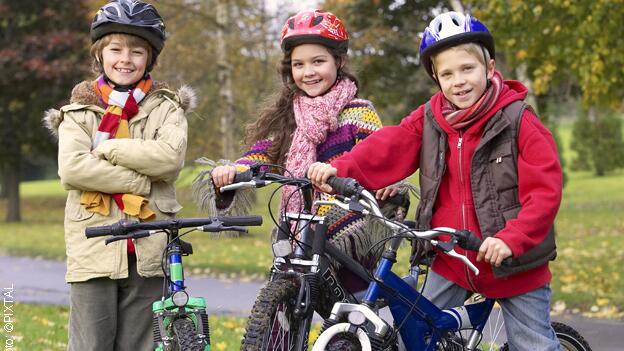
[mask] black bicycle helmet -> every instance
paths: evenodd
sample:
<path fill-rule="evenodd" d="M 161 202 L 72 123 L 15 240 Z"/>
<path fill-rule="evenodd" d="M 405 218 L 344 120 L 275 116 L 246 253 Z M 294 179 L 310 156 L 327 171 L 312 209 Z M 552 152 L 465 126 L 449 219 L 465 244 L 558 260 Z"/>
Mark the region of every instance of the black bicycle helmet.
<path fill-rule="evenodd" d="M 91 25 L 91 38 L 93 43 L 104 36 L 111 33 L 121 33 L 134 35 L 145 39 L 155 50 L 155 58 L 160 53 L 164 46 L 165 36 L 165 26 L 163 20 L 153 5 L 137 0 L 111 0 L 108 4 L 104 5 L 96 14 Z"/>

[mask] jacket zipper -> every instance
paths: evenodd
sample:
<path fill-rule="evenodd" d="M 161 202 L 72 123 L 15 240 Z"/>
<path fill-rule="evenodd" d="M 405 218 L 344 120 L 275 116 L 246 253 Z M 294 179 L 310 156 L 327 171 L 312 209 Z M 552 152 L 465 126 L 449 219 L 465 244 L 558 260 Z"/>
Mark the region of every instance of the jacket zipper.
<path fill-rule="evenodd" d="M 463 136 L 460 131 L 457 145 L 458 151 L 459 174 L 460 184 L 461 212 L 461 221 L 463 229 L 467 229 L 466 219 L 465 212 L 465 196 L 464 192 L 465 186 L 464 187 L 463 168 L 462 163 L 463 155 L 462 151 L 463 141 Z M 473 291 L 477 291 L 471 278 L 469 270 L 467 266 L 464 266 L 464 269 L 467 281 Z M 465 254 L 467 255 L 469 254 L 466 249 Z"/>

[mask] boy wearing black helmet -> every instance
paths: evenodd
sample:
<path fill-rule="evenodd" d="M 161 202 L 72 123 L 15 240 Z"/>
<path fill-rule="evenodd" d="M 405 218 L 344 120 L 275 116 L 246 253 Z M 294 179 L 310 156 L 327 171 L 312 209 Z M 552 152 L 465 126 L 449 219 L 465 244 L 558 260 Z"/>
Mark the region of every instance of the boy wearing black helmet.
<path fill-rule="evenodd" d="M 456 258 L 441 254 L 434 259 L 424 294 L 441 308 L 459 306 L 474 292 L 497 299 L 502 308 L 510 350 L 559 350 L 560 345 L 550 324 L 549 308 L 551 292 L 549 286 L 551 278 L 548 262 L 556 257 L 553 224 L 561 199 L 562 174 L 553 137 L 524 101 L 528 90 L 520 82 L 505 80 L 495 68 L 493 38 L 487 28 L 473 16 L 452 12 L 438 15 L 425 30 L 420 46 L 421 62 L 441 91 L 405 118 L 399 126 L 390 126 L 376 132 L 342 157 L 328 164 L 315 163 L 307 173 L 316 185 L 327 191 L 333 190 L 325 183 L 329 176 L 353 177 L 367 188 L 381 188 L 420 169 L 421 198 L 416 217 L 419 230 L 442 226 L 470 230 L 484 239 L 478 252 L 463 252 L 481 271 L 477 276 Z M 508 257 L 512 257 L 511 264 L 500 264 Z"/>
<path fill-rule="evenodd" d="M 185 113 L 195 101 L 191 89 L 184 88 L 176 92 L 167 89 L 166 85 L 152 80 L 150 73 L 164 45 L 165 33 L 163 20 L 152 5 L 140 1 L 113 0 L 98 10 L 91 27 L 93 67 L 98 76 L 95 80 L 79 83 L 72 91 L 71 104 L 56 110 L 47 111 L 45 123 L 59 138 L 58 164 L 61 182 L 68 191 L 64 223 L 67 259 L 66 281 L 70 283 L 69 350 L 81 351 L 90 350 L 147 350 L 153 348 L 151 328 L 152 318 L 151 304 L 161 297 L 162 284 L 160 262 L 166 238 L 157 236 L 131 241 L 120 241 L 105 246 L 103 238 L 86 239 L 84 232 L 86 227 L 111 224 L 121 219 L 150 220 L 171 217 L 182 208 L 176 200 L 174 183 L 182 167 L 186 148 L 187 128 Z"/>

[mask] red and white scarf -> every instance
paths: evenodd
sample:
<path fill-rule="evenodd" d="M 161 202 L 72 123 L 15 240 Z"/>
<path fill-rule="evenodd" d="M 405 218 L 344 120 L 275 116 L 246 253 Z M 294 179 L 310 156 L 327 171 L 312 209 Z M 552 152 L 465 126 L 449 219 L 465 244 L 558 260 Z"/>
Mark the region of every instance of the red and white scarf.
<path fill-rule="evenodd" d="M 320 96 L 310 97 L 300 93 L 296 95 L 293 102 L 294 114 L 297 126 L 294 133 L 285 164 L 286 168 L 294 177 L 303 177 L 308 167 L 317 160 L 317 146 L 326 140 L 328 133 L 335 131 L 338 126 L 338 116 L 345 106 L 356 96 L 357 90 L 356 84 L 348 78 L 340 79 L 328 92 Z M 284 186 L 282 192 L 281 211 L 296 212 L 302 209 L 302 196 L 295 193 L 298 188 L 291 186 Z"/>
<path fill-rule="evenodd" d="M 92 149 L 96 148 L 100 143 L 111 138 L 126 138 L 130 137 L 129 128 L 129 120 L 138 113 L 138 104 L 146 95 L 152 87 L 152 79 L 148 76 L 140 81 L 135 88 L 127 91 L 116 91 L 101 75 L 93 85 L 95 91 L 105 105 L 106 109 L 94 138 Z M 81 203 L 89 212 L 96 212 L 108 217 L 110 210 L 110 197 L 114 200 L 117 205 L 124 213 L 142 220 L 150 220 L 155 218 L 155 214 L 147 205 L 147 200 L 140 196 L 131 194 L 106 194 L 98 192 L 91 191 L 81 193 Z"/>
<path fill-rule="evenodd" d="M 449 101 L 446 98 L 442 99 L 442 114 L 452 127 L 456 130 L 464 129 L 479 119 L 494 107 L 501 93 L 503 84 L 501 74 L 497 71 L 495 71 L 489 87 L 479 99 L 472 105 L 465 109 L 458 109 Z"/>

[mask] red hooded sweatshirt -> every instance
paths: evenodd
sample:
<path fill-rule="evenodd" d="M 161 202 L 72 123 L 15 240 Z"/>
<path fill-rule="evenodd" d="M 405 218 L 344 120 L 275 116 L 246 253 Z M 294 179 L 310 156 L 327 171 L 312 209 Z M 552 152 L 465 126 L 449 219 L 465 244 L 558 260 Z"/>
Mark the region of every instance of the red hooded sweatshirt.
<path fill-rule="evenodd" d="M 523 114 L 518 137 L 518 163 L 519 199 L 522 207 L 517 218 L 507 221 L 506 226 L 495 235 L 510 247 L 514 257 L 518 257 L 532 248 L 544 239 L 553 223 L 560 204 L 562 191 L 562 174 L 554 140 L 551 133 L 530 110 L 526 109 Z M 468 229 L 482 237 L 471 191 L 471 160 L 488 120 L 499 110 L 517 100 L 524 100 L 528 91 L 520 82 L 506 80 L 502 92 L 494 107 L 480 119 L 463 131 L 453 130 L 441 113 L 443 95 L 440 91 L 432 97 L 430 106 L 437 122 L 448 136 L 448 149 L 446 155 L 446 168 L 434 207 L 431 227 L 443 226 L 461 229 Z M 419 168 L 424 116 L 423 104 L 396 126 L 389 126 L 378 130 L 341 157 L 330 164 L 338 170 L 338 176 L 355 178 L 368 189 L 381 189 L 409 176 Z M 478 277 L 459 260 L 443 254 L 437 254 L 432 267 L 434 271 L 466 289 L 494 298 L 509 297 L 531 291 L 550 282 L 551 276 L 548 264 L 500 279 L 495 278 L 490 264 L 476 261 L 477 252 L 467 252 L 467 256 L 480 270 Z M 463 253 L 463 249 L 455 248 L 459 253 Z M 425 155 L 422 157 L 436 157 L 436 155 Z"/>

